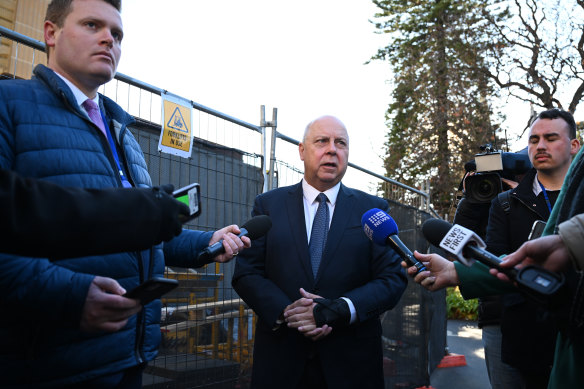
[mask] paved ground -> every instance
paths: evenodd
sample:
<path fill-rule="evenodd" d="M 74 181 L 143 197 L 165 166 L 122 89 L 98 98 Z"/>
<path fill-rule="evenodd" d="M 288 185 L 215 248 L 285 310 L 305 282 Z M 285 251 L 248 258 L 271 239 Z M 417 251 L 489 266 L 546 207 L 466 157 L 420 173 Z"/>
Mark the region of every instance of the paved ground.
<path fill-rule="evenodd" d="M 466 360 L 466 366 L 451 367 L 443 368 L 436 368 L 430 378 L 431 386 L 436 389 L 490 389 L 484 358 L 481 336 L 481 331 L 475 322 L 449 320 L 447 324 L 447 342 L 450 353 L 455 354 L 464 355 Z"/>

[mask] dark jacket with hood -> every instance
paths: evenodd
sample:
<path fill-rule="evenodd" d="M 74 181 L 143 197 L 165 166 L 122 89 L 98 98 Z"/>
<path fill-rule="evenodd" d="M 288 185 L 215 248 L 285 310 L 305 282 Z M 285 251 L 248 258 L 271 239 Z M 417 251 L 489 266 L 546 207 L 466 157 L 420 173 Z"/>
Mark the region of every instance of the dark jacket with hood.
<path fill-rule="evenodd" d="M 501 329 L 503 338 L 501 352 L 503 361 L 517 368 L 524 374 L 551 371 L 557 327 L 550 313 L 543 308 L 527 300 L 520 293 L 507 294 L 502 297 L 503 307 L 501 322 Z M 536 169 L 531 169 L 525 176 L 516 188 L 508 191 L 508 210 L 503 209 L 505 202 L 496 197 L 491 204 L 486 240 L 488 250 L 492 253 L 498 255 L 508 254 L 517 250 L 528 238 L 535 220 L 547 221 L 550 213 L 542 192 L 536 197 L 533 191 L 533 184 L 536 174 Z M 551 196 L 552 205 L 555 198 Z"/>

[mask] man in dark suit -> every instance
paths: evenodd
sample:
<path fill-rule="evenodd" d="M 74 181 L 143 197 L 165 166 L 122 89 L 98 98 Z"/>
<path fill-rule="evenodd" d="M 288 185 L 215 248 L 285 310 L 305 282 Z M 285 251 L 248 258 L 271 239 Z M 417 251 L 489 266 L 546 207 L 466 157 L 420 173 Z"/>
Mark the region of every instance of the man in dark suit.
<path fill-rule="evenodd" d="M 238 257 L 232 283 L 237 292 L 259 317 L 256 328 L 253 361 L 252 388 L 330 388 L 384 388 L 380 314 L 394 307 L 404 291 L 407 280 L 401 269 L 399 256 L 390 248 L 374 245 L 364 234 L 360 221 L 363 214 L 371 208 L 389 209 L 386 201 L 340 184 L 348 166 L 349 140 L 345 126 L 335 117 L 323 116 L 310 123 L 299 146 L 300 157 L 305 167 L 304 179 L 298 184 L 269 191 L 256 198 L 252 215 L 269 215 L 273 226 L 266 236 L 253 242 L 252 247 Z"/>

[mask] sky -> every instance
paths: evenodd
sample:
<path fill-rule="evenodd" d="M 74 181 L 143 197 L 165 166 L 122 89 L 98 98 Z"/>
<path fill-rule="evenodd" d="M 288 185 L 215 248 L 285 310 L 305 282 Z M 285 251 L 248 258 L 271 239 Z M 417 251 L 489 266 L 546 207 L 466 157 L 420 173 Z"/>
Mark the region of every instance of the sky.
<path fill-rule="evenodd" d="M 123 0 L 122 17 L 125 30 L 119 72 L 247 122 L 259 125 L 261 104 L 266 106 L 266 119 L 271 120 L 272 107 L 278 108 L 278 131 L 300 141 L 307 122 L 324 114 L 336 115 L 345 123 L 350 135 L 350 162 L 383 175 L 382 160 L 384 136 L 387 130 L 384 115 L 390 101 L 392 76 L 388 63 L 377 61 L 364 65 L 366 61 L 387 43 L 387 37 L 376 33 L 372 20 L 377 8 L 368 0 L 221 0 Z M 530 113 L 529 105 L 510 101 L 506 104 L 508 121 L 504 124 L 510 137 L 517 137 Z M 527 144 L 526 138 L 517 144 Z"/>
<path fill-rule="evenodd" d="M 388 64 L 378 61 L 367 65 L 363 64 L 385 44 L 385 37 L 374 33 L 375 28 L 368 20 L 373 18 L 375 7 L 369 0 L 299 0 L 295 1 L 273 0 L 224 1 L 196 0 L 124 0 L 122 11 L 124 34 L 119 72 L 253 124 L 260 125 L 260 105 L 265 105 L 267 120 L 271 120 L 272 108 L 278 108 L 278 131 L 299 141 L 307 123 L 318 116 L 329 114 L 339 117 L 348 128 L 351 148 L 350 161 L 379 173 L 383 172 L 381 158 L 385 129 L 385 111 L 389 103 L 391 74 Z"/>

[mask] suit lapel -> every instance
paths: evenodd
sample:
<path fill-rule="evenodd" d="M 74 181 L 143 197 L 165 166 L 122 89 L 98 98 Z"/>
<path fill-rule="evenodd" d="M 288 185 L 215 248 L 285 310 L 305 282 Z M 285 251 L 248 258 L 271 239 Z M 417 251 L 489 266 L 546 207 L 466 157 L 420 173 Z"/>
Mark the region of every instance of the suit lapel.
<path fill-rule="evenodd" d="M 317 276 L 316 281 L 321 277 L 322 273 L 333 259 L 332 256 L 340 242 L 344 231 L 346 230 L 354 203 L 354 198 L 350 190 L 341 184 L 337 198 L 337 200 L 329 232 L 328 232 L 326 244 Z"/>
<path fill-rule="evenodd" d="M 298 252 L 299 260 L 308 278 L 313 280 L 312 268 L 310 261 L 310 256 L 308 248 L 308 244 L 306 226 L 304 216 L 304 209 L 302 183 L 300 183 L 291 188 L 286 199 L 286 204 L 288 215 L 288 220 L 290 224 L 290 230 L 292 231 L 293 245 Z"/>

